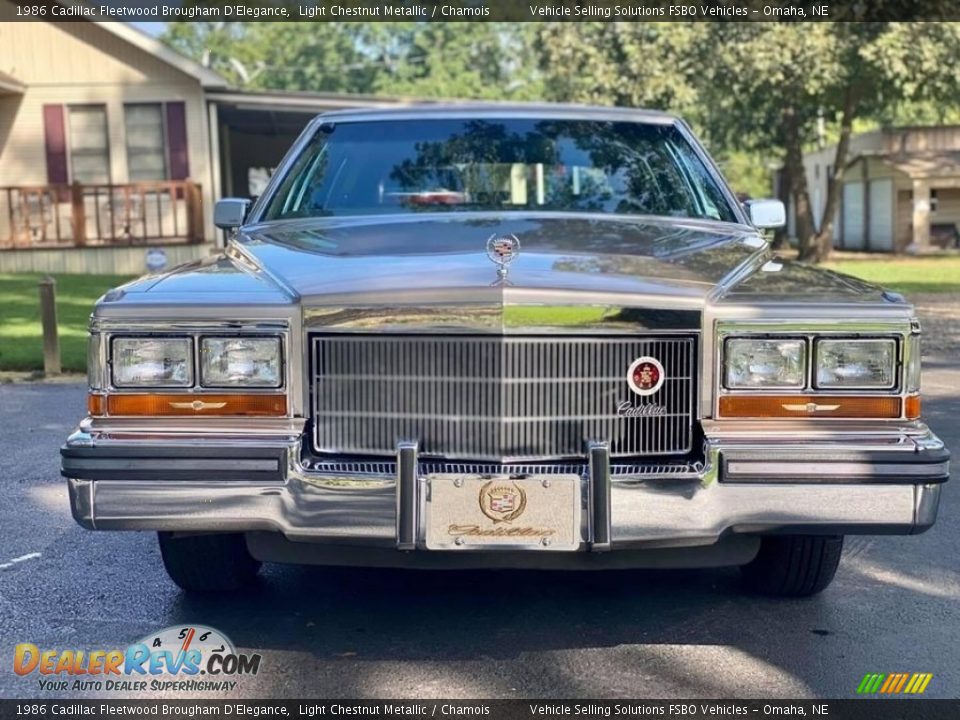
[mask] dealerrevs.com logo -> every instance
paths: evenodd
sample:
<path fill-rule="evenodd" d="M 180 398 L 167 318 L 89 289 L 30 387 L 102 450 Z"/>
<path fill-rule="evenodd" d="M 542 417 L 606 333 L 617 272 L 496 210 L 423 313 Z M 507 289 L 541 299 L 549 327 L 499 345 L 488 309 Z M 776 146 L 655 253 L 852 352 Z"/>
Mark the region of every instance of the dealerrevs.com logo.
<path fill-rule="evenodd" d="M 42 649 L 31 643 L 22 643 L 15 646 L 13 670 L 19 676 L 35 676 L 42 691 L 110 691 L 126 693 L 152 691 L 232 691 L 238 684 L 237 677 L 256 675 L 260 669 L 261 655 L 237 653 L 233 644 L 223 633 L 209 627 L 194 625 L 171 627 L 147 636 L 124 649 L 75 650 L 71 649 Z"/>

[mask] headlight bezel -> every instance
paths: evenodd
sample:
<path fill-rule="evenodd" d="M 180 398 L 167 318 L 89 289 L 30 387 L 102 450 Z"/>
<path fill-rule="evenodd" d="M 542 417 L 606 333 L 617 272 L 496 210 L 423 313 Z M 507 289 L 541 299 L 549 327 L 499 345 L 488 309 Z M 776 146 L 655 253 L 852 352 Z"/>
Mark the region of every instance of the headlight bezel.
<path fill-rule="evenodd" d="M 809 345 L 805 338 L 793 336 L 760 336 L 732 335 L 723 339 L 720 367 L 720 388 L 729 392 L 786 392 L 794 390 L 802 390 L 807 385 L 810 365 L 810 352 Z M 798 343 L 800 350 L 800 378 L 798 382 L 790 384 L 746 385 L 730 385 L 729 380 L 729 372 L 728 359 L 731 352 L 731 344 L 739 342 L 748 343 Z"/>
<path fill-rule="evenodd" d="M 197 394 L 233 391 L 247 393 L 270 393 L 287 392 L 289 385 L 287 354 L 288 332 L 232 332 L 227 328 L 219 332 L 207 329 L 187 330 L 180 332 L 121 331 L 91 333 L 92 340 L 99 349 L 99 355 L 102 360 L 99 371 L 88 374 L 88 385 L 91 391 L 117 394 L 162 391 L 170 393 Z M 226 340 L 251 338 L 276 340 L 279 350 L 278 384 L 269 386 L 261 385 L 203 385 L 201 374 L 201 342 L 205 337 Z M 116 340 L 184 340 L 190 344 L 190 385 L 138 385 L 118 384 L 115 379 L 115 361 L 114 348 Z M 95 351 L 89 350 L 88 358 L 95 355 Z"/>
<path fill-rule="evenodd" d="M 813 348 L 811 369 L 811 390 L 834 393 L 841 391 L 850 391 L 859 392 L 868 391 L 889 392 L 898 391 L 904 383 L 901 346 L 896 337 L 846 337 L 818 336 L 812 339 Z M 870 384 L 838 385 L 823 384 L 820 379 L 821 347 L 828 343 L 854 344 L 887 343 L 892 344 L 890 376 L 890 383 L 885 385 Z"/>
<path fill-rule="evenodd" d="M 920 324 L 914 317 L 851 319 L 838 316 L 820 320 L 756 318 L 758 319 L 719 319 L 714 327 L 712 369 L 709 383 L 703 383 L 703 392 L 711 397 L 710 411 L 717 420 L 759 420 L 764 419 L 837 421 L 841 422 L 874 419 L 882 421 L 914 421 L 919 419 L 919 366 Z M 781 339 L 802 339 L 808 344 L 806 384 L 801 388 L 763 387 L 730 389 L 726 387 L 726 341 L 731 338 L 744 338 L 754 340 Z M 815 343 L 821 339 L 843 341 L 883 340 L 895 342 L 893 357 L 895 384 L 891 387 L 817 386 L 816 376 L 820 361 L 815 352 Z M 886 398 L 895 398 L 900 411 L 892 415 L 877 403 Z M 864 415 L 856 402 L 874 401 L 875 415 Z M 746 401 L 766 399 L 767 404 L 754 407 Z"/>
<path fill-rule="evenodd" d="M 196 385 L 196 368 L 195 349 L 193 339 L 189 336 L 173 334 L 116 334 L 109 337 L 108 370 L 109 385 L 111 389 L 124 391 L 141 392 L 152 389 L 163 389 L 188 391 Z M 181 383 L 137 383 L 119 382 L 117 372 L 117 341 L 174 342 L 185 342 L 187 351 L 186 364 L 188 376 L 186 381 Z"/>
<path fill-rule="evenodd" d="M 218 333 L 220 334 L 204 334 L 196 337 L 196 358 L 197 374 L 196 387 L 200 389 L 219 390 L 234 390 L 253 391 L 257 390 L 274 391 L 284 388 L 285 383 L 285 371 L 286 363 L 283 338 L 277 335 L 263 334 L 241 334 L 233 335 Z M 277 384 L 272 385 L 258 384 L 228 383 L 205 382 L 204 347 L 206 342 L 211 341 L 236 341 L 234 340 L 272 341 L 276 344 L 277 356 Z"/>
<path fill-rule="evenodd" d="M 719 348 L 717 387 L 721 394 L 749 393 L 794 394 L 826 393 L 833 394 L 856 393 L 902 394 L 906 387 L 904 350 L 910 336 L 898 334 L 845 334 L 834 332 L 786 333 L 744 332 L 740 331 L 722 335 L 718 344 Z M 741 340 L 760 342 L 771 341 L 796 341 L 804 343 L 804 381 L 801 385 L 757 386 L 728 386 L 727 381 L 727 365 L 728 343 Z M 888 386 L 867 385 L 821 386 L 817 379 L 819 364 L 819 347 L 824 341 L 848 343 L 869 342 L 893 342 L 893 348 L 893 383 Z"/>

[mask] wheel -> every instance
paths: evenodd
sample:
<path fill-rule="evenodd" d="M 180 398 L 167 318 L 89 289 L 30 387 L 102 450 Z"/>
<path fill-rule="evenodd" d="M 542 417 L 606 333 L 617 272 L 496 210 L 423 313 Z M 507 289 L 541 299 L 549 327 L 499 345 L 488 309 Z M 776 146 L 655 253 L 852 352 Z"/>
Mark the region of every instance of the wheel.
<path fill-rule="evenodd" d="M 183 590 L 195 592 L 224 592 L 237 590 L 252 583 L 259 570 L 261 563 L 250 555 L 243 534 L 216 534 L 180 535 L 169 532 L 158 532 L 158 539 L 164 566 L 170 578 Z"/>
<path fill-rule="evenodd" d="M 824 590 L 832 581 L 838 568 L 843 546 L 843 536 L 763 536 L 758 554 L 749 564 L 740 567 L 748 588 L 763 594 L 791 597 L 811 596 Z"/>

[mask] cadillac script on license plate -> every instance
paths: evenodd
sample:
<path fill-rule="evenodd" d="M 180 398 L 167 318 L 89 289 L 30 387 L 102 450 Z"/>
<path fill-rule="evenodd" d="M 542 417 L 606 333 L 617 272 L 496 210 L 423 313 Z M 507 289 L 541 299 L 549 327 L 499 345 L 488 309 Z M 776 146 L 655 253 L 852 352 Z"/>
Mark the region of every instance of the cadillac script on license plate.
<path fill-rule="evenodd" d="M 538 550 L 573 551 L 578 549 L 581 541 L 581 478 L 575 475 L 523 476 L 499 475 L 495 476 L 434 474 L 427 476 L 428 491 L 425 512 L 426 548 L 443 550 L 512 548 Z"/>

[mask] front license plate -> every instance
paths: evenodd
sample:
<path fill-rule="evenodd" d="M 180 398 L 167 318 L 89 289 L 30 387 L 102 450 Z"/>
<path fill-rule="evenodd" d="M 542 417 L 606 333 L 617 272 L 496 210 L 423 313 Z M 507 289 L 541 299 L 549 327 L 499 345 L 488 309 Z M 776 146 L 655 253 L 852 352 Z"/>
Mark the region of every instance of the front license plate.
<path fill-rule="evenodd" d="M 427 476 L 428 489 L 425 524 L 426 545 L 428 549 L 442 550 L 485 549 L 517 549 L 574 551 L 579 548 L 581 540 L 581 478 L 576 475 L 529 476 L 525 477 L 435 474 Z"/>

